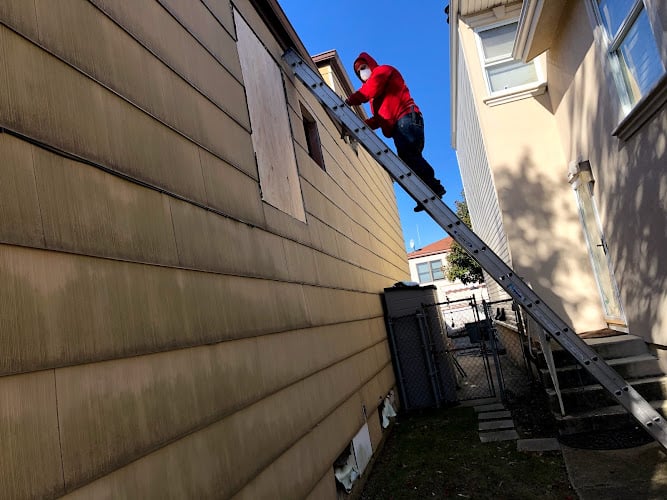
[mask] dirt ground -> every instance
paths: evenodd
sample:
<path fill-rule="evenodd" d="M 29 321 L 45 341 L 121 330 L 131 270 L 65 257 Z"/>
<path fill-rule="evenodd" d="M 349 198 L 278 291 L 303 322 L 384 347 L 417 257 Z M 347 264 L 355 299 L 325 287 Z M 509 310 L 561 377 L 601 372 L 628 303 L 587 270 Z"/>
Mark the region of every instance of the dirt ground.
<path fill-rule="evenodd" d="M 415 413 L 400 416 L 378 457 L 359 497 L 365 500 L 388 500 L 433 498 L 518 499 L 575 499 L 576 495 L 569 484 L 561 452 L 535 453 L 517 452 L 515 441 L 495 443 L 480 443 L 477 427 L 477 417 L 472 408 L 454 407 L 454 408 Z M 527 394 L 519 398 L 510 398 L 507 405 L 512 411 L 517 429 L 522 438 L 555 437 L 555 423 L 542 401 L 536 400 L 537 394 Z"/>

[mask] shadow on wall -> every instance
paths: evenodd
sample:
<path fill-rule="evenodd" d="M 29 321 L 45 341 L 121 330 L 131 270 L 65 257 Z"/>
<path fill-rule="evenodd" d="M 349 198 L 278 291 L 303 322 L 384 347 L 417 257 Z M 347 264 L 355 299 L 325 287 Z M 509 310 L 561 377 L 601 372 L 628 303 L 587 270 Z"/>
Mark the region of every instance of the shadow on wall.
<path fill-rule="evenodd" d="M 529 150 L 525 150 L 516 168 L 510 168 L 505 164 L 497 168 L 494 177 L 498 194 L 502 201 L 505 230 L 512 244 L 512 263 L 516 272 L 529 283 L 547 304 L 568 323 L 573 324 L 572 317 L 584 314 L 582 304 L 590 304 L 592 290 L 581 286 L 573 286 L 572 278 L 583 275 L 590 275 L 591 269 L 584 250 L 581 258 L 572 258 L 572 249 L 581 246 L 583 237 L 577 212 L 573 208 L 573 194 L 566 178 L 567 173 L 565 165 L 559 172 L 547 172 L 535 163 Z M 570 314 L 562 307 L 560 303 L 565 303 Z"/>
<path fill-rule="evenodd" d="M 665 306 L 667 299 L 667 261 L 664 256 L 667 245 L 667 176 L 665 171 L 667 160 L 667 110 L 663 110 L 648 124 L 627 142 L 618 144 L 628 159 L 615 173 L 606 186 L 607 195 L 603 205 L 604 210 L 601 216 L 604 221 L 612 257 L 617 270 L 616 274 L 631 330 L 656 343 L 667 344 L 667 313 Z M 617 150 L 603 151 L 603 158 L 618 154 Z M 613 142 L 610 147 L 617 146 Z M 603 169 L 604 162 L 599 168 Z"/>
<path fill-rule="evenodd" d="M 571 126 L 571 150 L 565 154 L 590 161 L 595 181 L 594 194 L 630 331 L 654 343 L 667 344 L 667 315 L 665 304 L 667 297 L 667 262 L 663 257 L 667 242 L 667 178 L 664 171 L 667 158 L 667 112 L 664 108 L 654 115 L 626 142 L 611 135 L 620 120 L 617 114 L 619 96 L 612 81 L 600 82 L 600 95 L 592 95 L 581 88 L 583 84 L 573 88 L 570 92 L 567 112 Z M 583 68 L 584 78 L 595 78 L 601 72 L 591 63 L 585 63 Z"/>

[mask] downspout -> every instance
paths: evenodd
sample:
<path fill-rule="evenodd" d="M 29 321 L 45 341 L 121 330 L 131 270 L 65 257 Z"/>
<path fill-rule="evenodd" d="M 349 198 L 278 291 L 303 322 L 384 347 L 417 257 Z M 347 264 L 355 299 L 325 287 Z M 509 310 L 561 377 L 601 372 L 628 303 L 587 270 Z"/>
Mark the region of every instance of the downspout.
<path fill-rule="evenodd" d="M 460 0 L 451 0 L 449 6 L 449 24 L 450 46 L 450 111 L 451 133 L 450 141 L 453 149 L 456 150 L 457 115 L 457 92 L 458 60 L 459 39 L 458 38 L 459 8 Z"/>

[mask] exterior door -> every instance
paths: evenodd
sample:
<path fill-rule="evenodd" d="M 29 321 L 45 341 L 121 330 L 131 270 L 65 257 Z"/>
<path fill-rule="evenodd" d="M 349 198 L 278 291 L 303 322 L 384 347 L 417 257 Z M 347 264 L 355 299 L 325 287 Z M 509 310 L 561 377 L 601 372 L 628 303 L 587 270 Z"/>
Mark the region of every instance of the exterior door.
<path fill-rule="evenodd" d="M 603 234 L 593 194 L 593 184 L 590 172 L 584 171 L 579 173 L 577 180 L 573 185 L 576 194 L 581 220 L 587 243 L 589 253 L 604 310 L 605 318 L 608 323 L 625 325 L 626 323 L 616 282 L 614 277 L 612 264 L 608 252 L 607 244 Z"/>

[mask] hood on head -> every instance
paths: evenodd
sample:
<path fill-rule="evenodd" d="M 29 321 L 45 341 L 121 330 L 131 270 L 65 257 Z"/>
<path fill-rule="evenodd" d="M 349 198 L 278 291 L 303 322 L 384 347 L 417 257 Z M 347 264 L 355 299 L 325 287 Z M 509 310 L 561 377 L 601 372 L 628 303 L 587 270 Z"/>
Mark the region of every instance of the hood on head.
<path fill-rule="evenodd" d="M 358 67 L 364 63 L 368 65 L 372 72 L 378 65 L 374 58 L 367 53 L 362 51 L 355 60 L 353 65 L 355 73 L 360 80 Z"/>

